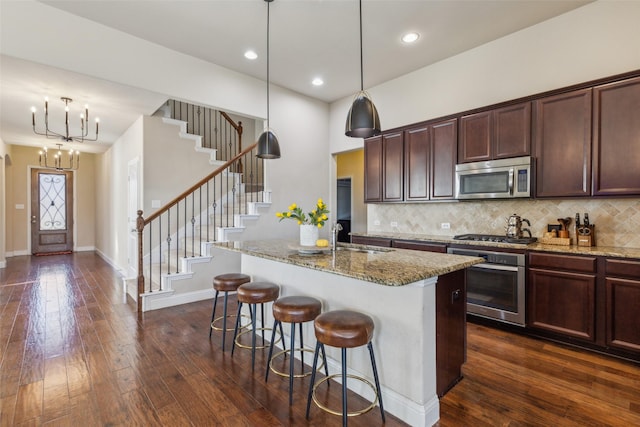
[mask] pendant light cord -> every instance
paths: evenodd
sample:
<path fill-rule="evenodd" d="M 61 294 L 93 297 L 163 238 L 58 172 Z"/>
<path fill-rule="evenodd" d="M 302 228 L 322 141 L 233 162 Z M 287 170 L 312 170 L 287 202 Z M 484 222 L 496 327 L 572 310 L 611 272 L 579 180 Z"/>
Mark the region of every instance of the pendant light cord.
<path fill-rule="evenodd" d="M 360 52 L 361 72 L 361 91 L 363 91 L 363 47 L 362 16 L 362 0 L 360 0 L 359 3 L 359 21 L 360 27 L 359 25 L 360 31 Z"/>
<path fill-rule="evenodd" d="M 269 50 L 270 40 L 269 42 L 270 26 L 270 1 L 272 0 L 267 0 L 267 132 L 270 128 L 269 117 L 270 117 L 269 112 L 269 107 L 270 103 L 269 96 L 269 84 L 270 80 L 269 69 L 269 61 L 270 55 Z"/>

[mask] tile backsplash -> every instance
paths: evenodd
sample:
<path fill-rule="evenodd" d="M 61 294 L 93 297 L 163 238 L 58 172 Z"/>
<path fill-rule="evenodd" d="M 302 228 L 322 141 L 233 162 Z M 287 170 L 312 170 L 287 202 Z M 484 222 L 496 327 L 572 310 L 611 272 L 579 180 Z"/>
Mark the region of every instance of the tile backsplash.
<path fill-rule="evenodd" d="M 570 234 L 574 240 L 574 228 L 575 214 L 579 213 L 582 221 L 585 212 L 589 214 L 590 222 L 595 225 L 596 245 L 635 248 L 640 248 L 640 198 L 629 199 L 594 199 L 582 200 L 574 199 L 552 200 L 508 200 L 399 204 L 369 204 L 367 209 L 368 223 L 368 232 L 414 233 L 418 234 L 451 236 L 466 233 L 505 234 L 506 218 L 513 214 L 517 214 L 531 222 L 531 231 L 534 237 L 541 237 L 548 224 L 558 224 L 557 218 L 571 217 Z M 450 223 L 450 229 L 441 229 L 441 223 Z"/>

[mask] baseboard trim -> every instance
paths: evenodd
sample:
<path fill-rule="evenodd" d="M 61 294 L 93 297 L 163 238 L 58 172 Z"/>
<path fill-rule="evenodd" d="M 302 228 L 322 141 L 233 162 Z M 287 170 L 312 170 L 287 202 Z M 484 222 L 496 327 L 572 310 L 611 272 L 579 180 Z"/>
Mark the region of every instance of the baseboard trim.
<path fill-rule="evenodd" d="M 194 302 L 210 299 L 212 300 L 214 296 L 214 292 L 212 288 L 210 289 L 200 290 L 191 292 L 181 293 L 173 293 L 170 295 L 160 295 L 162 294 L 154 295 L 153 294 L 141 295 L 144 299 L 143 309 L 145 312 Z"/>

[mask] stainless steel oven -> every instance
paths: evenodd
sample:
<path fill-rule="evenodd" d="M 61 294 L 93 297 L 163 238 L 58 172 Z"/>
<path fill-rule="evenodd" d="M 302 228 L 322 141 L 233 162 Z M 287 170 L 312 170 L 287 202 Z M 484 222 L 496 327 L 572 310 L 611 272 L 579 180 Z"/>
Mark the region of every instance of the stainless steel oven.
<path fill-rule="evenodd" d="M 448 248 L 448 253 L 485 258 L 485 262 L 474 265 L 466 269 L 467 305 L 467 313 L 521 326 L 525 326 L 525 255 L 521 254 L 470 249 Z"/>

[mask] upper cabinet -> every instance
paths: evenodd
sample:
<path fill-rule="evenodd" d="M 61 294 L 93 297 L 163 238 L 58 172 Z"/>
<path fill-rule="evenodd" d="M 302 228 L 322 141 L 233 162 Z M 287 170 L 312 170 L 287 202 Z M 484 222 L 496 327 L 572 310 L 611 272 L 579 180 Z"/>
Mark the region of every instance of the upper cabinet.
<path fill-rule="evenodd" d="M 531 155 L 531 102 L 523 103 L 463 116 L 460 119 L 460 138 L 458 144 L 458 163 L 465 163 Z"/>
<path fill-rule="evenodd" d="M 536 197 L 566 197 L 589 196 L 591 183 L 591 106 L 592 90 L 588 88 L 548 97 L 536 100 L 534 106 L 535 125 L 534 130 L 534 151 L 537 163 L 536 186 Z"/>
<path fill-rule="evenodd" d="M 593 180 L 592 195 L 597 196 L 623 196 L 640 194 L 640 76 L 619 82 L 598 86 L 593 89 Z"/>
<path fill-rule="evenodd" d="M 405 159 L 405 201 L 420 201 L 454 199 L 454 187 L 457 141 L 457 119 L 451 119 L 403 131 L 404 133 Z"/>
<path fill-rule="evenodd" d="M 403 132 L 396 132 L 373 137 L 365 140 L 365 149 L 364 153 L 365 169 L 365 202 L 383 202 L 402 201 L 403 197 L 403 181 L 404 165 Z"/>

